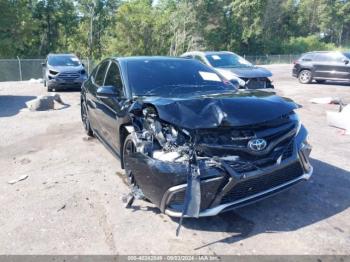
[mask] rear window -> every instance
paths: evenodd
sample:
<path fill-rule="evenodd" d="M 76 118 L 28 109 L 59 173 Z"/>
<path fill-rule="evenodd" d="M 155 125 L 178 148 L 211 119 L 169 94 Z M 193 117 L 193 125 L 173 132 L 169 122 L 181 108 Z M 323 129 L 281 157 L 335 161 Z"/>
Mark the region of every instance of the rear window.
<path fill-rule="evenodd" d="M 312 53 L 307 53 L 303 55 L 302 55 L 300 59 L 302 61 L 312 61 L 312 60 L 314 56 L 314 54 Z"/>
<path fill-rule="evenodd" d="M 344 58 L 342 54 L 338 52 L 325 52 L 323 53 L 319 53 L 316 55 L 314 60 L 320 62 L 342 62 Z"/>

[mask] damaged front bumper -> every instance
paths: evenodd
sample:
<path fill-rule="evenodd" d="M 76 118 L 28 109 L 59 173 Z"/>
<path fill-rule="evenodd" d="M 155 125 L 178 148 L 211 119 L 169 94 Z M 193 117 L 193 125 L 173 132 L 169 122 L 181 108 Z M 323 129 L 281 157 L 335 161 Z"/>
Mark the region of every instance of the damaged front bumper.
<path fill-rule="evenodd" d="M 228 161 L 217 161 L 213 164 L 212 158 L 202 159 L 198 159 L 197 165 L 199 169 L 200 188 L 198 205 L 200 205 L 199 212 L 195 217 L 214 216 L 218 214 L 256 201 L 272 195 L 290 187 L 302 181 L 309 179 L 312 174 L 313 169 L 309 161 L 309 156 L 311 148 L 306 139 L 307 135 L 306 129 L 302 126 L 298 133 L 291 141 L 290 148 L 285 152 L 271 164 L 261 167 L 250 169 L 245 166 L 241 167 L 235 163 Z M 179 162 L 162 161 L 151 157 L 141 153 L 136 153 L 127 160 L 129 165 L 133 167 L 133 174 L 138 184 L 146 197 L 159 207 L 162 212 L 174 217 L 192 217 L 184 212 L 186 198 L 186 190 L 188 186 L 188 164 Z"/>
<path fill-rule="evenodd" d="M 310 166 L 309 171 L 297 177 L 275 186 L 271 188 L 264 190 L 254 194 L 239 198 L 231 202 L 219 204 L 219 205 L 202 210 L 197 217 L 215 216 L 222 212 L 228 211 L 257 201 L 273 195 L 294 185 L 302 181 L 308 180 L 311 176 L 313 172 L 312 166 Z M 164 205 L 161 206 L 161 210 L 166 214 L 173 217 L 181 217 L 182 211 L 180 210 L 176 210 L 168 206 L 168 205 L 171 200 L 177 193 L 182 192 L 186 188 L 187 184 L 183 184 L 169 189 L 164 196 Z M 211 183 L 220 180 L 220 178 L 211 179 L 202 181 L 202 184 Z M 245 180 L 241 180 L 238 184 L 238 188 L 240 183 L 249 183 L 249 179 Z M 268 173 L 260 175 L 263 176 L 267 176 L 270 174 Z M 278 170 L 278 172 L 285 172 L 285 170 Z M 232 189 L 234 192 L 235 188 Z"/>

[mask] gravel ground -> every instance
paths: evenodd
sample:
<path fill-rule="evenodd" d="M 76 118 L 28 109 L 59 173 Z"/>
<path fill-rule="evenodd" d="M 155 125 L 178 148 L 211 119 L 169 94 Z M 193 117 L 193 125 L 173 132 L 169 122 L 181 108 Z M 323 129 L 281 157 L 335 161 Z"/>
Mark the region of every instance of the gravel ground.
<path fill-rule="evenodd" d="M 350 254 L 350 136 L 343 135 L 341 130 L 326 126 L 326 110 L 337 111 L 337 105 L 312 105 L 308 100 L 315 97 L 340 96 L 350 103 L 350 85 L 340 84 L 319 84 L 301 85 L 291 75 L 291 65 L 275 65 L 270 67 L 274 74 L 273 80 L 278 93 L 291 98 L 303 106 L 299 111 L 302 120 L 310 132 L 310 140 L 313 146 L 312 159 L 315 171 L 311 180 L 266 200 L 215 217 L 185 220 L 180 236 L 174 236 L 178 221 L 162 214 L 150 203 L 137 201 L 131 209 L 124 208 L 121 198 L 128 190 L 120 170 L 119 163 L 96 139 L 86 139 L 80 120 L 79 92 L 59 92 L 63 100 L 71 106 L 60 110 L 41 112 L 30 112 L 25 110 L 25 102 L 46 93 L 42 84 L 23 82 L 0 83 L 0 206 L 0 254 L 229 254 Z M 11 180 L 16 179 L 27 174 L 28 178 L 13 185 L 7 183 Z"/>

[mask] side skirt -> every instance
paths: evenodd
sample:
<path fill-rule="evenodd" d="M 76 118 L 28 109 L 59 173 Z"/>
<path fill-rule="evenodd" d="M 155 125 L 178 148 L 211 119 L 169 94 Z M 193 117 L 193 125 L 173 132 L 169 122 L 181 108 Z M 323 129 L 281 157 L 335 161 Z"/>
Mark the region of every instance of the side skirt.
<path fill-rule="evenodd" d="M 119 160 L 121 160 L 121 155 L 104 139 L 102 138 L 94 128 L 93 130 L 94 134 L 98 140 L 102 143 L 109 152 L 112 153 L 113 156 Z"/>

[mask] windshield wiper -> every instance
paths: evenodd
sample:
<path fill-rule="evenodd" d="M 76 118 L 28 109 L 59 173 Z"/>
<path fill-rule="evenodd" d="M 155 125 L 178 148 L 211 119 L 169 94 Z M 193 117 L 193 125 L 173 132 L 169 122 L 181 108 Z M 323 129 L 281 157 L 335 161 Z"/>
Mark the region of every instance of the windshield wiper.
<path fill-rule="evenodd" d="M 170 91 L 169 89 L 167 94 L 171 94 L 176 90 L 178 90 L 178 88 L 191 87 L 197 87 L 206 86 L 204 85 L 186 84 L 172 84 L 170 85 L 163 85 L 156 87 L 152 89 L 151 89 L 144 94 L 144 96 L 156 95 L 158 95 L 154 93 L 154 92 L 167 87 L 172 87 L 172 88 Z"/>
<path fill-rule="evenodd" d="M 222 95 L 231 94 L 235 93 L 237 90 L 238 89 L 233 89 L 231 90 L 223 90 L 207 91 L 198 91 L 191 94 L 193 94 L 201 96 L 218 96 Z"/>

